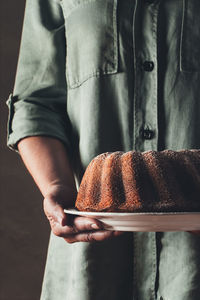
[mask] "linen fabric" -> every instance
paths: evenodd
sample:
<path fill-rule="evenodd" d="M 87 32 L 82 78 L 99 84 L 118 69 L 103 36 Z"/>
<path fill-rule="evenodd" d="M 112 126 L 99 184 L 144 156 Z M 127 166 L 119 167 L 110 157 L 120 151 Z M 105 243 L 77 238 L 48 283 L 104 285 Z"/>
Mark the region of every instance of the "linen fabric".
<path fill-rule="evenodd" d="M 40 135 L 53 137 L 62 141 L 66 147 L 74 171 L 77 187 L 89 162 L 97 155 L 104 152 L 137 150 L 138 151 L 173 149 L 200 149 L 200 90 L 199 86 L 200 74 L 200 0 L 31 0 L 27 0 L 19 59 L 14 89 L 7 102 L 10 109 L 8 128 L 8 146 L 17 151 L 17 144 L 19 140 L 28 136 Z M 200 290 L 200 237 L 186 232 L 140 232 L 138 233 L 126 233 L 120 237 L 99 243 L 84 243 L 68 244 L 62 239 L 51 234 L 42 291 L 41 300 L 161 300 L 199 300 Z"/>

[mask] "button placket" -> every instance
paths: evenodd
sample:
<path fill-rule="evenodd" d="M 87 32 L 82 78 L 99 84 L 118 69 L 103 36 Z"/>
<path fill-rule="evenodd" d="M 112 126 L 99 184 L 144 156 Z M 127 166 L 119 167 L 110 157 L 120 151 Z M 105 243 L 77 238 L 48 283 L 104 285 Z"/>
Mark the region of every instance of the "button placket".
<path fill-rule="evenodd" d="M 157 150 L 158 134 L 158 104 L 157 100 L 158 94 L 158 85 L 157 52 L 157 26 L 159 5 L 159 1 L 155 1 L 153 5 L 148 5 L 143 1 L 139 1 L 137 5 L 141 7 L 137 10 L 142 12 L 142 17 L 140 21 L 136 17 L 137 24 L 133 23 L 136 28 L 134 34 L 134 38 L 137 37 L 136 32 L 140 35 L 139 39 L 134 39 L 135 62 L 134 99 L 134 140 L 135 144 L 132 146 L 138 151 Z M 143 254 L 146 250 L 146 244 L 141 250 L 141 243 L 140 246 L 140 251 L 137 251 L 137 243 L 135 246 L 136 253 L 135 262 L 135 276 L 137 280 L 135 288 L 138 299 L 156 299 L 156 293 L 155 289 L 157 269 L 156 234 L 152 232 L 148 238 L 149 241 L 151 235 L 151 242 L 149 245 L 149 251 L 148 263 L 150 262 L 149 268 L 145 272 L 146 279 L 144 283 L 142 276 L 143 268 L 140 264 L 143 258 Z"/>
<path fill-rule="evenodd" d="M 135 103 L 134 112 L 135 116 L 134 125 L 134 135 L 135 147 L 137 151 L 157 150 L 158 134 L 158 119 L 157 96 L 158 98 L 157 85 L 158 77 L 157 70 L 157 24 L 159 4 L 159 1 L 155 1 L 155 5 L 149 6 L 140 4 L 143 15 L 142 16 L 142 22 L 140 25 L 140 47 L 137 51 L 136 56 L 137 62 L 136 64 L 137 68 L 135 82 Z M 145 130 L 145 124 L 149 124 L 149 128 L 153 131 L 151 133 Z M 141 134 L 141 129 L 143 129 L 143 134 Z"/>
<path fill-rule="evenodd" d="M 151 145 L 153 149 L 153 150 L 157 150 L 158 134 L 158 86 L 157 88 L 158 80 L 157 55 L 157 26 L 158 18 L 159 2 L 157 5 L 149 7 L 150 12 L 152 19 L 152 43 L 151 45 L 152 51 L 150 51 L 151 56 L 153 60 L 150 65 L 151 74 L 152 89 L 149 94 L 148 96 L 147 105 L 147 111 L 152 113 L 146 114 L 146 122 L 151 124 L 151 128 L 148 135 L 150 138 L 145 140 L 147 141 L 151 141 Z M 148 150 L 148 144 L 146 144 L 147 148 L 144 150 Z"/>

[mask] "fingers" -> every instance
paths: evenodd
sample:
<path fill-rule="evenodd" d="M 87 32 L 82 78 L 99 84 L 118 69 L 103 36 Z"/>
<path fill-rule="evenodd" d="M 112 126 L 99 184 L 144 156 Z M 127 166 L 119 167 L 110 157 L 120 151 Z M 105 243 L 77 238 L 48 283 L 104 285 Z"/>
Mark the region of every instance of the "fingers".
<path fill-rule="evenodd" d="M 52 231 L 56 236 L 64 238 L 66 242 L 70 243 L 79 242 L 85 242 L 102 241 L 115 236 L 122 234 L 121 232 L 113 231 L 103 230 L 103 224 L 99 221 L 95 219 L 83 217 L 76 217 L 69 215 L 65 214 L 63 209 L 61 205 L 60 205 L 52 199 L 44 199 L 44 211 L 50 223 Z"/>
<path fill-rule="evenodd" d="M 66 225 L 63 226 L 63 224 L 59 222 L 59 221 L 52 218 L 48 218 L 50 222 L 51 227 L 54 234 L 60 237 L 66 238 L 69 236 L 71 237 L 72 235 L 81 234 L 82 232 L 98 230 L 99 229 L 103 227 L 99 225 L 98 225 L 92 220 L 82 217 L 77 217 L 73 218 L 73 221 L 72 221 L 68 219 L 72 219 L 68 217 L 70 216 L 66 216 L 65 223 L 66 221 Z"/>
<path fill-rule="evenodd" d="M 74 224 L 75 228 L 79 231 L 85 231 L 94 230 L 98 230 L 103 229 L 103 224 L 99 221 L 95 219 L 84 217 L 77 217 L 75 218 L 74 219 Z"/>
<path fill-rule="evenodd" d="M 69 236 L 66 238 L 64 238 L 65 241 L 69 243 L 82 242 L 100 242 L 119 235 L 123 234 L 122 232 L 114 231 L 100 230 L 102 231 L 92 232 L 78 233 L 74 235 Z"/>
<path fill-rule="evenodd" d="M 64 213 L 64 211 L 61 205 L 60 205 L 52 199 L 50 198 L 45 198 L 44 201 L 44 211 L 50 223 L 51 228 L 54 234 L 61 237 L 66 237 L 69 235 L 75 234 L 78 232 L 82 232 L 100 229 L 102 229 L 102 225 L 99 221 L 88 218 L 80 217 L 73 217 Z"/>
<path fill-rule="evenodd" d="M 57 236 L 64 238 L 65 241 L 69 243 L 82 242 L 95 242 L 93 241 L 99 242 L 122 234 L 122 232 L 114 231 L 103 230 L 103 227 L 101 223 L 96 220 L 91 219 L 82 217 L 75 217 L 73 221 L 73 225 L 72 226 L 68 225 L 63 226 L 57 222 L 50 222 L 53 233 Z M 68 219 L 67 216 L 66 219 Z"/>

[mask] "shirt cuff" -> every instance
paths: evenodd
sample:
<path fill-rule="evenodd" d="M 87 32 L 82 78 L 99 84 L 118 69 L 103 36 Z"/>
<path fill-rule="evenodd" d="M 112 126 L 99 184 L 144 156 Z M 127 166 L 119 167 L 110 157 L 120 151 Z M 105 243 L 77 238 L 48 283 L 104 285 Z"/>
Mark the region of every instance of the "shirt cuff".
<path fill-rule="evenodd" d="M 67 115 L 66 117 L 66 121 L 57 113 L 52 110 L 48 110 L 45 106 L 38 106 L 33 103 L 22 101 L 21 100 L 16 110 L 15 103 L 18 97 L 10 94 L 8 99 L 6 103 L 9 109 L 8 121 L 7 130 L 7 145 L 9 148 L 18 152 L 17 143 L 22 139 L 26 137 L 33 136 L 47 136 L 59 139 L 60 141 L 64 143 L 67 149 L 70 150 L 70 144 L 69 140 L 68 135 L 69 128 L 67 128 Z"/>

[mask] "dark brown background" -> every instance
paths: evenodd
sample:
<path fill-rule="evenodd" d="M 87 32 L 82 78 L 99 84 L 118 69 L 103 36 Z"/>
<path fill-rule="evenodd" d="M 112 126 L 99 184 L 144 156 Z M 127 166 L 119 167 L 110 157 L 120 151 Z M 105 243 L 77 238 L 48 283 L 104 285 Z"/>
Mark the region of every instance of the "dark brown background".
<path fill-rule="evenodd" d="M 42 198 L 39 192 L 35 186 L 30 176 L 25 169 L 18 154 L 10 150 L 6 146 L 6 135 L 7 109 L 5 102 L 13 88 L 15 74 L 19 48 L 24 9 L 24 0 L 0 0 L 0 142 L 0 201 L 1 205 L 0 214 L 0 300 L 39 300 L 49 236 L 49 228 L 42 209 Z"/>

